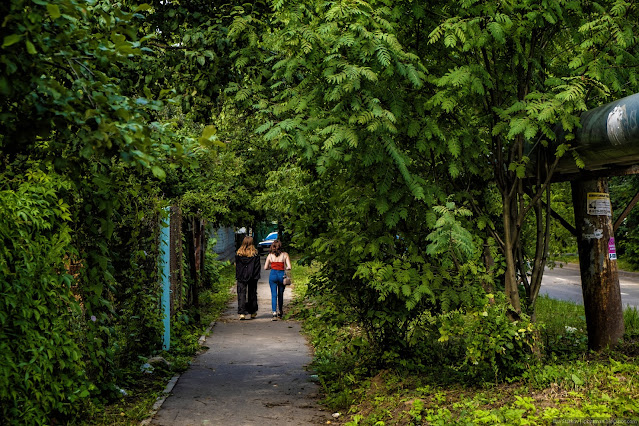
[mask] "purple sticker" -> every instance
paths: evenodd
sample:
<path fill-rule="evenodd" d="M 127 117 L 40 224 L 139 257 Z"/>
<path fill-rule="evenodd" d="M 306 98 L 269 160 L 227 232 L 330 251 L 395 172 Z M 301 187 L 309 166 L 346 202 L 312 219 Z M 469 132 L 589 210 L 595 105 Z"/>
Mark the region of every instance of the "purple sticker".
<path fill-rule="evenodd" d="M 617 258 L 616 255 L 616 250 L 614 237 L 609 238 L 608 249 L 609 258 L 610 260 L 614 260 Z"/>

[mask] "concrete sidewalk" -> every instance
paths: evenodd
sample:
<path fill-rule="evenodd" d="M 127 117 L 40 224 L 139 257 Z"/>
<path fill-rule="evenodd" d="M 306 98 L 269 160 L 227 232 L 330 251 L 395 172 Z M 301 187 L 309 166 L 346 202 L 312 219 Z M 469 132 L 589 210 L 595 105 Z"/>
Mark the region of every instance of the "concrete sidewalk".
<path fill-rule="evenodd" d="M 237 300 L 233 301 L 225 313 L 216 324 L 203 345 L 209 349 L 196 357 L 188 370 L 181 375 L 171 393 L 151 422 L 152 425 L 244 425 L 315 425 L 324 424 L 331 419 L 330 413 L 322 410 L 317 401 L 318 386 L 310 380 L 310 373 L 304 368 L 311 362 L 312 354 L 304 336 L 300 332 L 300 324 L 293 321 L 271 321 L 271 299 L 268 278 L 269 271 L 262 270 L 262 278 L 258 283 L 258 298 L 259 310 L 257 319 L 239 321 L 237 313 Z M 285 290 L 285 307 L 291 297 L 291 288 Z"/>

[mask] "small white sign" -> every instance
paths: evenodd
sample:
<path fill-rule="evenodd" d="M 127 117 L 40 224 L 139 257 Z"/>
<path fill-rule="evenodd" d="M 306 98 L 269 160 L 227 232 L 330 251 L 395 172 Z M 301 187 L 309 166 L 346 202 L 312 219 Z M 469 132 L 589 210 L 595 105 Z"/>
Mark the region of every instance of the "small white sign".
<path fill-rule="evenodd" d="M 587 234 L 583 234 L 583 238 L 590 240 L 591 239 L 601 239 L 603 236 L 603 230 L 601 229 L 596 229 L 595 228 L 594 233 Z"/>

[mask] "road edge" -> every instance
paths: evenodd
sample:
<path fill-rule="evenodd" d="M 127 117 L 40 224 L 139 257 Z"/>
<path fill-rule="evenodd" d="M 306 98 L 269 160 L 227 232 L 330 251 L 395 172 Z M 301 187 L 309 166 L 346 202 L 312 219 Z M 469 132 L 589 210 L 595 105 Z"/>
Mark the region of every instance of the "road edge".
<path fill-rule="evenodd" d="M 156 401 L 149 412 L 147 417 L 138 424 L 141 426 L 146 426 L 150 425 L 154 417 L 158 412 L 161 408 L 163 404 L 169 396 L 181 376 L 181 373 L 175 375 L 170 379 L 162 393 L 156 400 Z M 207 338 L 211 333 L 213 329 L 217 323 L 217 321 L 213 321 L 205 331 L 203 335 L 198 339 L 199 346 L 203 346 Z"/>
<path fill-rule="evenodd" d="M 555 265 L 553 269 L 557 268 L 562 269 L 562 268 L 579 270 L 579 263 L 572 263 L 556 262 L 556 267 Z M 639 278 L 639 272 L 627 271 L 618 269 L 618 273 L 619 277 L 630 277 Z M 545 266 L 550 269 L 548 265 Z"/>

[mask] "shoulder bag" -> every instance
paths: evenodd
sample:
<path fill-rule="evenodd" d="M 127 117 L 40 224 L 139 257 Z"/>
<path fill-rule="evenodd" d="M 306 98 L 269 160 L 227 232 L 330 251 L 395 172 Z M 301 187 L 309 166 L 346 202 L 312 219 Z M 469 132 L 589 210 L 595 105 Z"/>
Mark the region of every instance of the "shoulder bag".
<path fill-rule="evenodd" d="M 291 285 L 291 278 L 289 277 L 289 273 L 287 273 L 286 268 L 286 261 L 287 259 L 285 257 L 284 262 L 284 270 L 283 285 L 286 286 Z"/>

